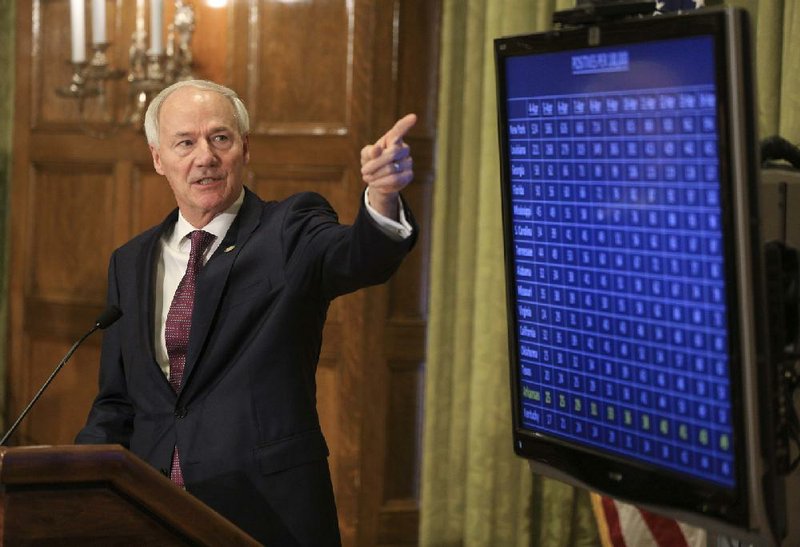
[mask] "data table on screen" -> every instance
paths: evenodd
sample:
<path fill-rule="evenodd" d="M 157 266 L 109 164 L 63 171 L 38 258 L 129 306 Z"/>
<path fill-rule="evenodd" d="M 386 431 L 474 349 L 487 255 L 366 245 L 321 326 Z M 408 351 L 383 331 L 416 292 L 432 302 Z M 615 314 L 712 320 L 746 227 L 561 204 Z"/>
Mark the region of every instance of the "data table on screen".
<path fill-rule="evenodd" d="M 507 119 L 517 338 L 522 427 L 604 451 L 674 469 L 687 475 L 731 486 L 734 482 L 725 272 L 715 87 L 709 84 L 599 92 L 512 96 L 507 102 Z"/>

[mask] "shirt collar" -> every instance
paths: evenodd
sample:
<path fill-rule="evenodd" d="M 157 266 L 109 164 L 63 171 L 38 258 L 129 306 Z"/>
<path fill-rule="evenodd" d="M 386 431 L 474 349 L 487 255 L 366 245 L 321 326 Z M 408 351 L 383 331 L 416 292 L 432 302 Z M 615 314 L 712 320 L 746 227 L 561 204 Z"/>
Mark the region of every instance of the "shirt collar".
<path fill-rule="evenodd" d="M 201 229 L 216 236 L 215 243 L 221 242 L 234 220 L 240 209 L 243 202 L 245 193 L 243 187 L 236 201 L 227 209 L 212 219 L 212 220 Z M 186 236 L 197 229 L 188 222 L 179 210 L 177 221 L 169 238 L 168 244 L 179 247 L 186 245 L 190 245 L 190 241 Z"/>

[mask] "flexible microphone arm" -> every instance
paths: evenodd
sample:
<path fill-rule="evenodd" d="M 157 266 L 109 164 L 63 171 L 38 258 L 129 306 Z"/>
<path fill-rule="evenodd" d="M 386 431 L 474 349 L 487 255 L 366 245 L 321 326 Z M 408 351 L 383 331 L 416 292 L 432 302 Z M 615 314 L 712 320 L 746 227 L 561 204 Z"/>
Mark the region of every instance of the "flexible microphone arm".
<path fill-rule="evenodd" d="M 29 412 L 61 369 L 80 345 L 92 334 L 99 329 L 104 329 L 108 327 L 118 320 L 122 315 L 121 311 L 118 307 L 111 305 L 96 320 L 94 326 L 77 341 L 72 346 L 20 415 L 14 423 L 0 440 L 0 446 L 3 446 L 7 440 L 15 431 L 23 419 Z"/>

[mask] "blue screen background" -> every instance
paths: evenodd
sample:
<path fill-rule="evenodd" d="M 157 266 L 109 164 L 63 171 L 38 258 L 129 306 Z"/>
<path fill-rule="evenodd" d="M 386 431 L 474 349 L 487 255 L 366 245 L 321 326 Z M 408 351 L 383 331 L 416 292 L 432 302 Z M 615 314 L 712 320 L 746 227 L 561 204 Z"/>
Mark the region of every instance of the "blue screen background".
<path fill-rule="evenodd" d="M 720 200 L 719 143 L 713 40 L 709 35 L 628 45 L 505 58 L 507 167 L 510 177 L 513 265 L 518 363 L 518 410 L 523 428 L 728 487 L 735 486 L 730 389 L 726 274 Z"/>

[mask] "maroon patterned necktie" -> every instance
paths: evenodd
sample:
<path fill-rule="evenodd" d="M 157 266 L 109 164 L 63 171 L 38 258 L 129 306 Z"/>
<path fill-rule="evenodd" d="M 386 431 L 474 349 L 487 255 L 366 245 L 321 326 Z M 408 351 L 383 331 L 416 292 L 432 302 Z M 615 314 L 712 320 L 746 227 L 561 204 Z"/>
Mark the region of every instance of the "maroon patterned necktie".
<path fill-rule="evenodd" d="M 201 230 L 197 230 L 190 233 L 191 243 L 191 249 L 186 272 L 178 285 L 167 315 L 165 327 L 165 339 L 169 363 L 169 382 L 177 394 L 180 390 L 186 359 L 193 307 L 197 276 L 203 264 L 202 258 L 206 249 L 216 237 L 212 234 Z M 173 454 L 170 476 L 171 480 L 179 486 L 184 486 L 179 460 L 178 450 L 176 445 Z"/>

